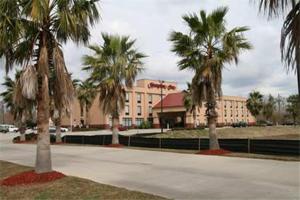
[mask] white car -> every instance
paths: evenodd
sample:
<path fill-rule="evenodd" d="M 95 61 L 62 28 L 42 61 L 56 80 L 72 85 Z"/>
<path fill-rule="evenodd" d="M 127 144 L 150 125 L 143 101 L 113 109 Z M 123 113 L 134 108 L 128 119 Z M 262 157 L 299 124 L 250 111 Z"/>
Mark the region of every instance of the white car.
<path fill-rule="evenodd" d="M 17 126 L 12 125 L 8 125 L 8 128 L 9 132 L 18 132 L 19 128 L 15 127 Z"/>

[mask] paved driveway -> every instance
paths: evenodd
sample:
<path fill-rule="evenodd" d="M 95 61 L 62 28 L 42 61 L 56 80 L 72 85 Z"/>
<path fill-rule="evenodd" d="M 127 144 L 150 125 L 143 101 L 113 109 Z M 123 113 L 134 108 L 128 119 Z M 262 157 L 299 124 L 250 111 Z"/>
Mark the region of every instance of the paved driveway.
<path fill-rule="evenodd" d="M 299 173 L 300 162 L 288 162 L 268 160 L 194 155 L 160 152 L 99 147 L 69 146 L 52 145 L 52 150 L 53 168 L 66 174 L 90 179 L 98 182 L 150 193 L 177 199 L 281 199 L 300 199 L 299 188 Z M 0 135 L 0 159 L 30 166 L 34 165 L 36 145 L 27 144 L 12 144 L 8 139 L 12 136 Z"/>

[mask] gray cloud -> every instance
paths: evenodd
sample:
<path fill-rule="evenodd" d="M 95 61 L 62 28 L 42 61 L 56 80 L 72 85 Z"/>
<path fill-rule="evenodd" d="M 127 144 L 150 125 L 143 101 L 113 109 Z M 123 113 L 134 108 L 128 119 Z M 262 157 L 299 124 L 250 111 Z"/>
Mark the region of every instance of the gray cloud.
<path fill-rule="evenodd" d="M 246 26 L 251 27 L 246 36 L 254 46 L 253 50 L 243 53 L 240 57 L 240 61 L 238 66 L 228 65 L 224 71 L 223 78 L 223 93 L 229 95 L 240 95 L 245 96 L 254 89 L 258 90 L 266 94 L 271 93 L 275 95 L 280 92 L 283 95 L 288 95 L 297 92 L 295 75 L 286 73 L 280 60 L 280 51 L 279 47 L 280 31 L 282 23 L 282 19 L 278 19 L 268 20 L 266 16 L 258 13 L 257 5 L 248 0 L 228 0 L 128 0 L 124 1 L 116 0 L 102 0 L 100 4 L 102 20 L 91 31 L 92 36 L 90 42 L 92 44 L 96 43 L 101 44 L 101 32 L 130 35 L 133 38 L 137 39 L 137 48 L 149 56 L 145 61 L 145 71 L 138 77 L 177 81 L 181 89 L 185 88 L 185 83 L 191 80 L 193 73 L 189 71 L 179 71 L 176 64 L 179 58 L 170 52 L 171 44 L 168 40 L 169 34 L 173 30 L 186 32 L 187 28 L 183 22 L 181 16 L 187 13 L 198 12 L 203 8 L 209 12 L 218 6 L 229 6 L 229 12 L 226 19 L 229 28 L 237 26 Z M 65 58 L 69 69 L 76 78 L 84 79 L 88 76 L 88 72 L 82 72 L 82 55 L 91 53 L 86 46 L 78 46 L 70 42 L 64 45 Z M 0 83 L 4 78 L 0 77 Z"/>

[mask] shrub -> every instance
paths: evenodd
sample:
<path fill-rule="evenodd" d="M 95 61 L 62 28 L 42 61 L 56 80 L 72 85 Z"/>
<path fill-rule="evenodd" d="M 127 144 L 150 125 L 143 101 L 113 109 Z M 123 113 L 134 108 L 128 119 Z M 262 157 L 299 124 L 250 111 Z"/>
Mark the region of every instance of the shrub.
<path fill-rule="evenodd" d="M 152 128 L 152 124 L 148 121 L 144 121 L 137 127 L 140 129 L 147 129 Z"/>

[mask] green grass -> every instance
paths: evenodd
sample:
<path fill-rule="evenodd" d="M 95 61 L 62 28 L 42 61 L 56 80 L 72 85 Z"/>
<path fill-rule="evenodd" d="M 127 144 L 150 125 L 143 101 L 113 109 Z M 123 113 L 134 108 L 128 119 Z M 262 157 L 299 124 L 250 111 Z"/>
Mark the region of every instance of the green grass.
<path fill-rule="evenodd" d="M 52 182 L 40 184 L 34 184 L 30 185 L 9 187 L 5 186 L 0 186 L 0 200 L 15 200 L 19 199 L 30 200 L 42 200 L 46 199 L 65 200 L 72 199 L 77 200 L 108 199 L 119 199 L 150 200 L 160 200 L 165 198 L 153 195 L 135 191 L 132 191 L 125 189 L 98 183 L 85 179 L 74 177 L 68 176 L 61 179 Z M 11 176 L 24 171 L 31 170 L 32 168 L 19 165 L 7 162 L 0 161 L 0 179 Z"/>
<path fill-rule="evenodd" d="M 240 128 L 236 128 L 226 127 L 217 129 L 217 133 L 219 138 L 262 138 L 285 139 L 300 139 L 300 126 L 269 126 L 265 127 L 254 127 Z M 208 129 L 201 129 L 197 130 L 181 130 L 169 131 L 165 133 L 147 136 L 143 136 L 145 137 L 166 138 L 208 138 Z"/>

